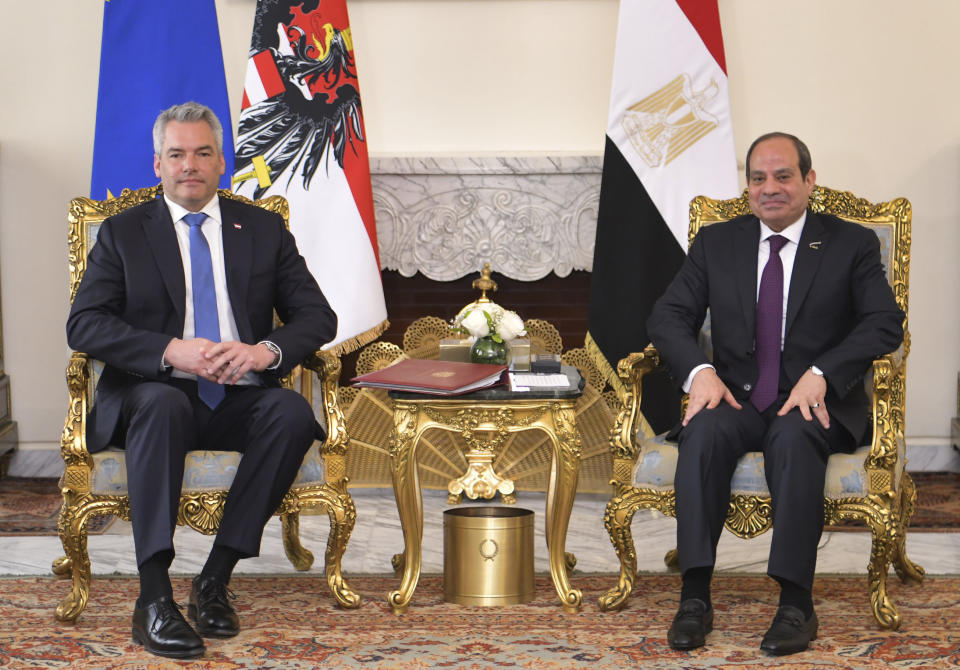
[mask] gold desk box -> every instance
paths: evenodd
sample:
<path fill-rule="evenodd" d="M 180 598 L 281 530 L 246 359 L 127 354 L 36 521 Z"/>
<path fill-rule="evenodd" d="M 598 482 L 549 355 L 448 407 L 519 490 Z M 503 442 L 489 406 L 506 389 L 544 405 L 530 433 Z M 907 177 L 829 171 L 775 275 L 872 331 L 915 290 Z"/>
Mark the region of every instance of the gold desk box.
<path fill-rule="evenodd" d="M 445 601 L 470 606 L 499 606 L 526 603 L 534 598 L 534 514 L 531 510 L 509 507 L 497 507 L 487 506 L 450 509 L 444 512 L 444 575 L 443 584 Z"/>
<path fill-rule="evenodd" d="M 447 338 L 439 340 L 439 351 L 438 358 L 443 361 L 460 362 L 470 362 L 470 353 L 473 342 L 473 338 L 458 339 L 460 338 Z"/>

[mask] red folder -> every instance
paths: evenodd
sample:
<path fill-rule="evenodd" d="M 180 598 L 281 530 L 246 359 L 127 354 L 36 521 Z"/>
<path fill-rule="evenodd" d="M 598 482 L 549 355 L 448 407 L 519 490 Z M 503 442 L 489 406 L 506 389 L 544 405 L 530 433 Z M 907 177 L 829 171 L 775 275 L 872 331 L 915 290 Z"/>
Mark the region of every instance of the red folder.
<path fill-rule="evenodd" d="M 415 359 L 408 358 L 382 369 L 355 377 L 351 381 L 354 386 L 379 388 L 443 396 L 462 394 L 499 384 L 508 366 L 502 365 L 480 364 L 447 361 Z"/>

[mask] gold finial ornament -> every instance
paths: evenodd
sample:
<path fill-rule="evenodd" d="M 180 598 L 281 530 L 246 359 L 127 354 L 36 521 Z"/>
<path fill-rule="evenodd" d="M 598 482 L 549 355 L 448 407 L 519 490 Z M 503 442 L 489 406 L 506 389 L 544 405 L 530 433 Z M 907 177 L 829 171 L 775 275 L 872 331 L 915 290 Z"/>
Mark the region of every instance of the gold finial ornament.
<path fill-rule="evenodd" d="M 481 291 L 481 297 L 475 302 L 480 303 L 487 303 L 491 302 L 486 293 L 488 290 L 494 292 L 498 290 L 498 285 L 491 277 L 491 267 L 488 261 L 481 271 L 481 277 L 472 282 L 472 288 Z"/>

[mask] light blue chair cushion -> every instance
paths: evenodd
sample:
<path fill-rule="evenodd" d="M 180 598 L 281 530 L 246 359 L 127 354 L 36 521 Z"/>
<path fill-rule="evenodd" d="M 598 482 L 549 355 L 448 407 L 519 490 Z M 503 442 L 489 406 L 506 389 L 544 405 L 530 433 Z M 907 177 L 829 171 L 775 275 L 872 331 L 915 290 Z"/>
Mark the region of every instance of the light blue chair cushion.
<path fill-rule="evenodd" d="M 242 454 L 237 452 L 202 450 L 189 452 L 186 459 L 183 483 L 183 492 L 229 489 L 237 470 Z M 91 476 L 91 492 L 95 494 L 114 495 L 127 495 L 127 489 L 124 450 L 111 448 L 92 454 L 94 465 Z M 325 463 L 319 451 L 321 442 L 315 441 L 307 453 L 295 479 L 293 486 L 319 485 L 325 483 Z"/>
<path fill-rule="evenodd" d="M 677 443 L 666 440 L 664 433 L 653 438 L 643 439 L 642 454 L 634 469 L 633 485 L 638 488 L 653 489 L 664 491 L 673 489 L 678 456 Z M 825 498 L 835 498 L 867 496 L 867 483 L 864 462 L 870 447 L 864 445 L 851 454 L 834 454 L 829 458 L 824 491 Z M 769 496 L 769 490 L 765 481 L 763 453 L 750 451 L 740 459 L 731 482 L 731 494 Z"/>
<path fill-rule="evenodd" d="M 634 469 L 634 487 L 661 490 L 672 490 L 678 455 L 676 442 L 666 441 L 665 433 L 651 438 L 646 438 L 638 434 L 636 439 L 642 442 L 642 455 Z M 824 491 L 825 498 L 859 497 L 867 495 L 867 483 L 864 462 L 870 447 L 864 445 L 851 454 L 834 454 L 829 458 Z M 765 479 L 763 455 L 759 452 L 749 452 L 740 459 L 731 482 L 731 494 L 770 496 Z M 878 235 L 888 282 L 892 283 L 893 251 L 893 225 L 886 222 L 868 226 Z M 698 340 L 708 357 L 712 360 L 711 319 L 708 309 Z M 864 389 L 869 398 L 873 392 L 873 377 L 871 369 L 864 377 Z M 898 445 L 898 463 L 905 463 L 904 445 L 902 439 Z M 899 471 L 895 474 L 899 480 Z"/>

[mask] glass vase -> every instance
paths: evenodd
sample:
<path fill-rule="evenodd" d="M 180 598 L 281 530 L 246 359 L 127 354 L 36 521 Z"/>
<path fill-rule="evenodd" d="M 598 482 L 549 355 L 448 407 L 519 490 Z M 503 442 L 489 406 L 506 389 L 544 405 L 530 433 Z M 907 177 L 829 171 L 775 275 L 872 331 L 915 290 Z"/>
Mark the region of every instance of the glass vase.
<path fill-rule="evenodd" d="M 473 345 L 470 352 L 470 360 L 474 363 L 482 363 L 502 365 L 506 365 L 507 359 L 507 346 L 505 342 L 498 342 L 488 335 L 477 339 Z"/>

